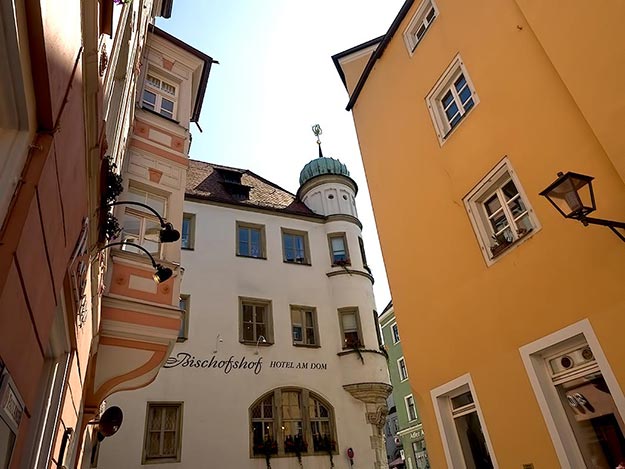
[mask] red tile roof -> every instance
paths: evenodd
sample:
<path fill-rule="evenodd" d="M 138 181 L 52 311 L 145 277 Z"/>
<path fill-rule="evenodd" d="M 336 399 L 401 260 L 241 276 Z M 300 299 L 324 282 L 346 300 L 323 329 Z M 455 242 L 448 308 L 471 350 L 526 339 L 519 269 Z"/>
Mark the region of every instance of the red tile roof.
<path fill-rule="evenodd" d="M 207 200 L 236 205 L 261 208 L 291 214 L 309 216 L 317 218 L 325 218 L 314 213 L 300 200 L 293 194 L 248 170 L 219 165 L 195 160 L 189 160 L 189 167 L 187 172 L 186 189 L 185 193 L 187 198 Z M 241 185 L 249 187 L 249 198 L 241 198 L 227 188 L 232 185 L 227 183 L 219 170 L 241 173 Z"/>

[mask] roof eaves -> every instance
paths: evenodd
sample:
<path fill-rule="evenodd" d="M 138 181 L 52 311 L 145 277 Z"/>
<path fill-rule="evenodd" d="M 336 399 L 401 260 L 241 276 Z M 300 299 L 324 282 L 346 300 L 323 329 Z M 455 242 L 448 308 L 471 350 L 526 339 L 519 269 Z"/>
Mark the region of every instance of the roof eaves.
<path fill-rule="evenodd" d="M 204 98 L 211 67 L 213 63 L 218 64 L 220 63 L 203 52 L 195 48 L 176 37 L 153 25 L 150 25 L 150 31 L 195 56 L 204 61 L 197 94 L 191 118 L 191 122 L 198 122 Z"/>
<path fill-rule="evenodd" d="M 380 44 L 372 55 L 367 63 L 363 72 L 354 90 L 346 107 L 347 112 L 351 110 L 355 104 L 361 92 L 364 85 L 376 62 L 383 54 L 385 49 L 396 32 L 415 0 L 406 0 L 387 32 L 384 36 Z"/>
<path fill-rule="evenodd" d="M 340 64 L 340 60 L 345 57 L 365 49 L 381 42 L 385 35 L 383 35 L 353 47 L 349 49 L 338 53 L 332 56 L 332 60 L 346 89 L 347 89 L 346 77 Z"/>

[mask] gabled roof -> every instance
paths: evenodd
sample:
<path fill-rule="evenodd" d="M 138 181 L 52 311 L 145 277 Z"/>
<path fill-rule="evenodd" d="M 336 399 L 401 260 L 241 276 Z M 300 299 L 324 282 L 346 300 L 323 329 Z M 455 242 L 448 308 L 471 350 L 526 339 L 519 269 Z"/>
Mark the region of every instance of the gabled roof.
<path fill-rule="evenodd" d="M 187 172 L 186 189 L 185 194 L 187 199 L 199 199 L 241 206 L 253 207 L 275 211 L 287 214 L 305 216 L 320 219 L 325 218 L 314 213 L 300 200 L 293 194 L 248 170 L 225 166 L 194 160 L 189 160 L 189 167 Z M 249 196 L 244 198 L 236 196 L 241 192 L 232 191 L 232 184 L 223 177 L 234 172 L 241 174 L 240 185 L 249 189 Z"/>
<path fill-rule="evenodd" d="M 332 56 L 333 62 L 346 89 L 347 89 L 347 84 L 345 75 L 342 68 L 340 64 L 341 59 L 366 49 L 379 43 L 383 40 L 384 36 L 383 35 L 376 38 L 360 44 L 342 52 L 340 52 Z"/>
<path fill-rule="evenodd" d="M 382 38 L 379 45 L 371 56 L 364 69 L 346 107 L 346 110 L 351 110 L 355 104 L 361 92 L 363 87 L 377 60 L 381 58 L 386 48 L 413 4 L 415 0 L 406 0 L 402 7 L 389 28 L 387 32 Z M 339 58 L 360 50 L 361 45 L 335 55 L 333 58 L 339 56 Z M 339 69 L 339 74 L 345 84 L 344 76 Z M 369 45 L 375 43 L 379 38 L 372 40 Z M 335 60 L 335 65 L 338 63 Z"/>

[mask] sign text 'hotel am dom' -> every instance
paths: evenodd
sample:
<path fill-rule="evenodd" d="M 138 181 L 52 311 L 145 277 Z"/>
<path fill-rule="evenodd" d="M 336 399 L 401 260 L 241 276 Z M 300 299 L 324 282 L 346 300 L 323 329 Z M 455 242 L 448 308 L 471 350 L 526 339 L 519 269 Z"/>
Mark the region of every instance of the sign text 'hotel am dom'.
<path fill-rule="evenodd" d="M 232 355 L 226 360 L 217 358 L 213 356 L 208 359 L 197 358 L 189 353 L 185 352 L 179 352 L 174 356 L 170 356 L 165 363 L 164 368 L 197 368 L 221 370 L 225 374 L 229 374 L 233 371 L 247 371 L 252 372 L 257 375 L 262 371 L 263 363 L 262 356 L 251 360 L 244 356 L 239 359 Z M 285 361 L 271 360 L 268 368 L 283 369 L 320 370 L 327 370 L 327 363 L 302 361 Z"/>

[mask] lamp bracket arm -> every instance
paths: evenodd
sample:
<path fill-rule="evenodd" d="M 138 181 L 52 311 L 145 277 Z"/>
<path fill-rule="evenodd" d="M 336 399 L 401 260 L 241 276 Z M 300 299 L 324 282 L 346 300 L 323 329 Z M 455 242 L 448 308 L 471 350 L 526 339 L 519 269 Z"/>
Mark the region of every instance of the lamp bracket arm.
<path fill-rule="evenodd" d="M 157 268 L 157 264 L 154 258 L 147 249 L 137 244 L 125 241 L 120 241 L 122 242 L 117 242 L 109 243 L 97 251 L 100 252 L 106 249 L 116 246 L 122 246 L 126 245 L 135 247 L 143 251 L 150 259 L 154 268 Z"/>
<path fill-rule="evenodd" d="M 625 229 L 625 222 L 620 222 L 616 221 L 597 218 L 591 217 L 584 217 L 579 220 L 585 225 L 590 224 L 605 226 L 612 228 L 618 228 Z"/>
<path fill-rule="evenodd" d="M 110 207 L 120 205 L 132 205 L 139 206 L 148 210 L 152 213 L 160 220 L 161 227 L 165 227 L 166 223 L 162 216 L 153 208 L 148 205 L 139 202 L 131 201 L 117 201 L 107 204 L 107 207 Z"/>

